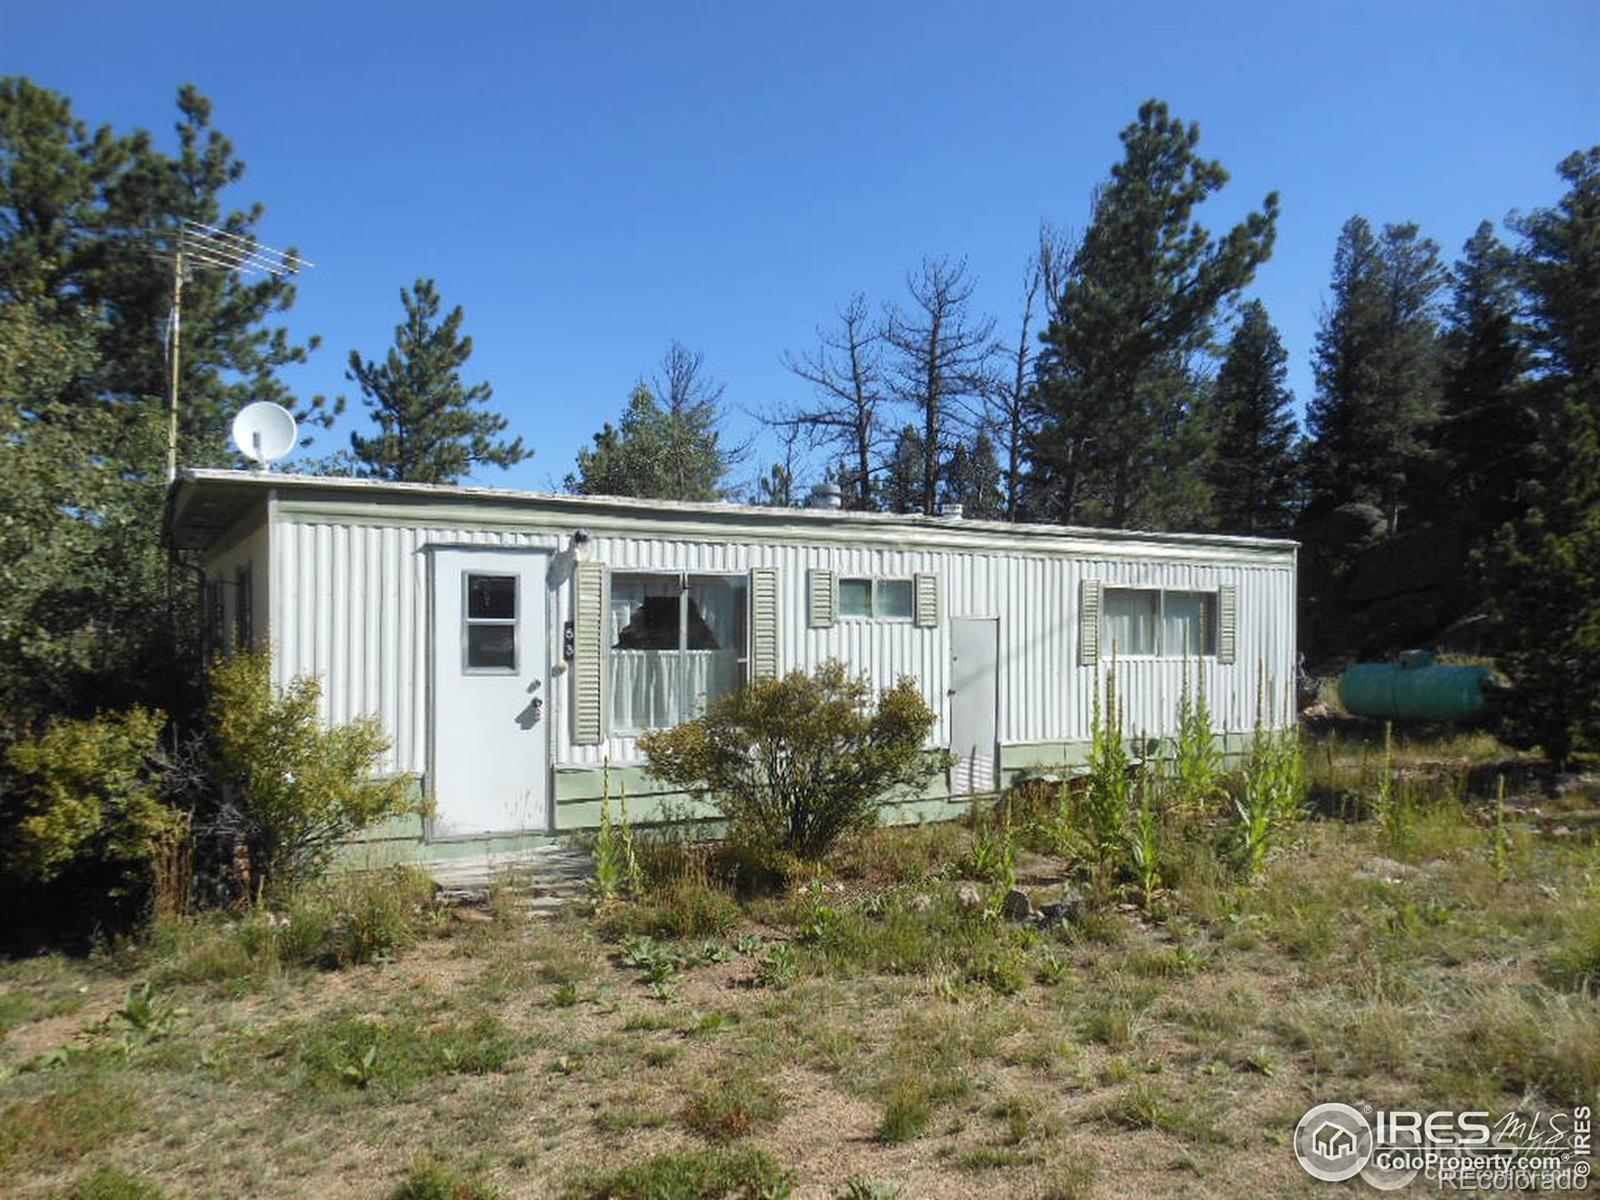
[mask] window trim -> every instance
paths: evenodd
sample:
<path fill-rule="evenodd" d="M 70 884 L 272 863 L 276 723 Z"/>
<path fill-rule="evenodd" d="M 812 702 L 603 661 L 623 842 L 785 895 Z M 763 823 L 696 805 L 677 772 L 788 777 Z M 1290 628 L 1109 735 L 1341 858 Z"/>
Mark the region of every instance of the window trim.
<path fill-rule="evenodd" d="M 644 568 L 614 569 L 609 572 L 608 596 L 619 580 L 643 578 L 668 579 L 676 577 L 679 585 L 678 642 L 676 649 L 655 652 L 678 655 L 682 666 L 683 656 L 692 652 L 688 646 L 688 600 L 691 580 L 742 581 L 745 585 L 744 605 L 745 609 L 744 645 L 737 647 L 736 663 L 740 674 L 739 688 L 745 686 L 749 679 L 753 615 L 751 609 L 752 597 L 748 571 L 676 571 Z M 604 701 L 610 734 L 617 737 L 635 738 L 644 733 L 673 727 L 621 725 L 615 723 L 614 694 L 616 683 L 615 661 L 612 657 L 618 650 L 609 631 L 606 635 L 607 675 Z M 688 672 L 680 669 L 680 686 L 677 701 L 680 712 L 680 723 L 691 718 L 685 715 L 692 707 L 688 702 Z"/>
<path fill-rule="evenodd" d="M 1215 659 L 1219 657 L 1220 641 L 1220 589 L 1124 585 L 1107 583 L 1102 586 L 1099 621 L 1100 657 L 1102 661 L 1111 658 L 1141 660 L 1169 659 L 1175 661 L 1190 659 Z M 1155 618 L 1155 650 L 1147 653 L 1132 653 L 1118 650 L 1112 645 L 1108 629 L 1110 601 L 1112 595 L 1119 592 L 1134 593 L 1154 593 L 1158 597 Z M 1198 652 L 1168 651 L 1161 643 L 1166 620 L 1166 604 L 1168 594 L 1205 597 L 1209 600 L 1209 648 Z"/>
<path fill-rule="evenodd" d="M 837 616 L 838 621 L 879 622 L 891 624 L 914 624 L 916 619 L 916 581 L 914 576 L 890 575 L 886 576 L 842 575 L 837 578 L 837 587 L 841 590 L 846 583 L 870 583 L 870 612 L 865 614 L 843 612 L 842 600 L 839 604 Z M 879 597 L 880 585 L 888 583 L 903 583 L 908 589 L 910 604 L 908 612 L 903 616 L 886 615 L 882 613 Z"/>
<path fill-rule="evenodd" d="M 460 637 L 462 674 L 474 676 L 514 676 L 520 674 L 521 664 L 522 636 L 520 628 L 522 614 L 520 573 L 464 568 L 461 573 L 461 616 Z M 511 627 L 513 637 L 511 667 L 495 667 L 473 666 L 470 660 L 469 630 L 474 626 Z M 477 618 L 470 616 L 470 586 L 473 578 L 511 579 L 513 583 L 513 616 L 509 618 Z"/>

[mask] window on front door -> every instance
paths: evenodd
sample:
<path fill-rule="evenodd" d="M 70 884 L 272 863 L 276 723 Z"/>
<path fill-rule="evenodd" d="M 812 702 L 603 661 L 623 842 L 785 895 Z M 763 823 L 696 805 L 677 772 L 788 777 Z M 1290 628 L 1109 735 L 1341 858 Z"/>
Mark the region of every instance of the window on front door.
<path fill-rule="evenodd" d="M 465 596 L 463 611 L 463 658 L 465 670 L 475 673 L 514 673 L 517 669 L 517 634 L 518 576 L 467 572 L 463 575 Z"/>

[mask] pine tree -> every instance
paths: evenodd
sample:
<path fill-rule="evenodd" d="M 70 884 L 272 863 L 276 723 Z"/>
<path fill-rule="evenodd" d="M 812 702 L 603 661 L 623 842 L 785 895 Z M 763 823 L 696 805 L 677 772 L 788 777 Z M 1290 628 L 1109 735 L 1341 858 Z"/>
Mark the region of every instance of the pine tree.
<path fill-rule="evenodd" d="M 718 415 L 712 401 L 696 401 L 681 390 L 685 380 L 679 377 L 680 401 L 677 411 L 662 405 L 648 384 L 641 381 L 634 387 L 627 410 L 616 427 L 608 422 L 593 438 L 593 447 L 578 451 L 576 471 L 566 476 L 567 491 L 584 495 L 612 495 L 659 499 L 707 501 L 723 497 L 722 481 L 729 467 L 715 426 Z"/>
<path fill-rule="evenodd" d="M 1298 465 L 1295 453 L 1296 425 L 1292 410 L 1293 397 L 1286 385 L 1288 356 L 1262 302 L 1254 300 L 1243 307 L 1213 388 L 1212 407 L 1216 436 L 1211 470 L 1215 524 L 1220 531 L 1250 534 L 1283 533 L 1293 523 L 1298 487 Z"/>
<path fill-rule="evenodd" d="M 240 211 L 225 209 L 222 197 L 246 172 L 230 141 L 211 125 L 212 103 L 190 84 L 178 90 L 177 155 L 165 154 L 146 130 L 120 136 L 107 126 L 90 133 L 65 98 L 24 78 L 0 81 L 0 297 L 41 299 L 62 319 L 94 318 L 100 363 L 95 399 L 111 405 L 122 420 L 137 424 L 161 422 L 168 391 L 166 352 L 160 333 L 167 325 L 171 306 L 172 277 L 149 252 L 153 246 L 171 247 L 183 220 L 201 221 L 251 242 L 265 209 L 258 203 Z M 276 374 L 281 367 L 304 361 L 319 339 L 292 345 L 285 329 L 264 323 L 293 306 L 294 282 L 272 277 L 255 280 L 197 263 L 184 287 L 179 417 L 179 463 L 216 466 L 233 461 L 227 443 L 227 426 L 237 409 L 254 400 L 273 400 L 296 410 L 303 424 L 326 427 L 339 410 L 318 398 L 299 404 Z M 165 448 L 157 444 L 153 461 L 127 465 L 136 472 L 159 475 Z"/>
<path fill-rule="evenodd" d="M 532 456 L 519 437 L 508 441 L 497 438 L 507 427 L 506 417 L 487 409 L 493 387 L 485 381 L 466 387 L 459 373 L 473 352 L 472 338 L 461 333 L 465 312 L 459 305 L 440 321 L 441 299 L 432 279 L 418 279 L 412 289 L 399 292 L 405 318 L 396 328 L 394 343 L 383 362 L 364 360 L 356 350 L 350 353 L 347 377 L 358 384 L 380 432 L 370 437 L 352 432 L 351 447 L 365 476 L 399 482 L 454 483 L 482 464 L 508 468 Z"/>
<path fill-rule="evenodd" d="M 263 207 L 225 204 L 246 172 L 231 143 L 211 125 L 211 103 L 191 86 L 179 90 L 176 150 L 168 153 L 149 132 L 88 128 L 66 98 L 23 78 L 0 79 L 0 312 L 4 315 L 0 371 L 0 511 L 17 518 L 5 535 L 5 600 L 0 606 L 0 707 L 11 721 L 129 703 L 154 704 L 180 716 L 193 694 L 193 590 L 168 588 L 170 557 L 162 544 L 167 370 L 161 335 L 170 315 L 172 276 L 150 250 L 171 247 L 182 220 L 199 220 L 251 241 Z M 329 424 L 336 406 L 295 403 L 277 371 L 305 359 L 317 339 L 297 346 L 273 320 L 292 305 L 296 289 L 289 279 L 250 280 L 200 263 L 184 288 L 179 460 L 185 467 L 230 464 L 227 424 L 244 403 L 265 398 L 297 408 L 303 427 Z M 14 537 L 35 543 L 34 552 L 14 552 Z M 38 552 L 48 546 L 59 566 Z"/>
<path fill-rule="evenodd" d="M 1528 361 L 1518 326 L 1520 304 L 1516 256 L 1495 235 L 1492 224 L 1484 221 L 1465 245 L 1453 272 L 1453 293 L 1442 344 L 1444 368 L 1437 442 L 1440 459 L 1437 493 L 1449 501 L 1445 516 L 1465 521 L 1474 538 L 1512 518 L 1520 510 L 1515 495 L 1519 481 L 1531 474 L 1538 430 L 1535 414 L 1521 385 Z"/>
<path fill-rule="evenodd" d="M 1124 156 L 1095 200 L 1092 220 L 1070 263 L 1043 339 L 1038 371 L 1041 424 L 1032 441 L 1032 477 L 1056 520 L 1117 525 L 1197 521 L 1201 513 L 1185 512 L 1197 492 L 1188 437 L 1172 439 L 1194 424 L 1197 391 L 1188 370 L 1191 357 L 1209 347 L 1217 307 L 1245 287 L 1272 249 L 1277 211 L 1276 193 L 1217 244 L 1195 218 L 1196 208 L 1225 185 L 1229 176 L 1219 163 L 1198 157 L 1199 127 L 1171 117 L 1165 104 L 1151 100 L 1121 134 Z M 1173 495 L 1192 498 L 1181 506 L 1166 502 Z"/>
<path fill-rule="evenodd" d="M 1538 467 L 1519 494 L 1525 511 L 1498 531 L 1482 559 L 1486 598 L 1501 652 L 1499 662 L 1515 685 L 1507 703 L 1506 735 L 1544 748 L 1560 767 L 1575 748 L 1600 746 L 1600 286 L 1600 146 L 1569 156 L 1558 168 L 1569 189 L 1555 208 L 1536 211 L 1513 225 L 1522 238 L 1518 267 L 1528 301 L 1532 375 L 1525 391 L 1542 416 L 1545 433 Z"/>
<path fill-rule="evenodd" d="M 924 511 L 923 490 L 925 463 L 925 445 L 922 433 L 914 425 L 905 425 L 897 436 L 880 485 L 880 504 L 885 511 L 896 513 L 919 513 Z"/>
<path fill-rule="evenodd" d="M 796 505 L 795 482 L 790 468 L 781 463 L 774 463 L 769 469 L 768 473 L 757 480 L 754 503 L 764 507 L 790 508 Z"/>
<path fill-rule="evenodd" d="M 1437 417 L 1439 375 L 1437 297 L 1446 279 L 1435 242 L 1423 237 L 1415 224 L 1387 225 L 1380 240 L 1363 217 L 1347 220 L 1336 248 L 1331 301 L 1325 310 L 1315 346 L 1317 393 L 1308 408 L 1308 423 L 1314 442 L 1311 464 L 1316 502 L 1323 509 L 1354 500 L 1375 505 L 1384 511 L 1391 534 L 1398 528 L 1401 509 L 1426 491 L 1430 428 Z"/>
<path fill-rule="evenodd" d="M 947 456 L 942 470 L 945 502 L 961 504 L 964 519 L 989 520 L 1007 520 L 1006 501 L 1002 471 L 992 438 L 983 430 L 969 448 L 964 442 L 956 444 Z"/>

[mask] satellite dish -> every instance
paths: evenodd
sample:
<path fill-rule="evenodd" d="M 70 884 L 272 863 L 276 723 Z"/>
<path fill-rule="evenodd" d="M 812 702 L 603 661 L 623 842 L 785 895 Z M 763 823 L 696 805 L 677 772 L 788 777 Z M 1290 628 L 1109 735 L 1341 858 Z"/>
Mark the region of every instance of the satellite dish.
<path fill-rule="evenodd" d="M 297 439 L 297 425 L 291 413 L 281 405 L 268 401 L 257 401 L 246 406 L 237 413 L 232 424 L 232 436 L 239 453 L 263 467 L 284 457 L 294 449 Z"/>

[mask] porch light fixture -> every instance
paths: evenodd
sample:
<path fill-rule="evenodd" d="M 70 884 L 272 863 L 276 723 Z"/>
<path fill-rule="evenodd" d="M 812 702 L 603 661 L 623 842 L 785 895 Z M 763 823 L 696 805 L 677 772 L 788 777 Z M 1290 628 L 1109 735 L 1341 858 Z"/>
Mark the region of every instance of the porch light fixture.
<path fill-rule="evenodd" d="M 572 533 L 569 547 L 575 562 L 582 563 L 587 561 L 591 553 L 592 541 L 591 535 L 587 529 L 579 528 Z"/>

